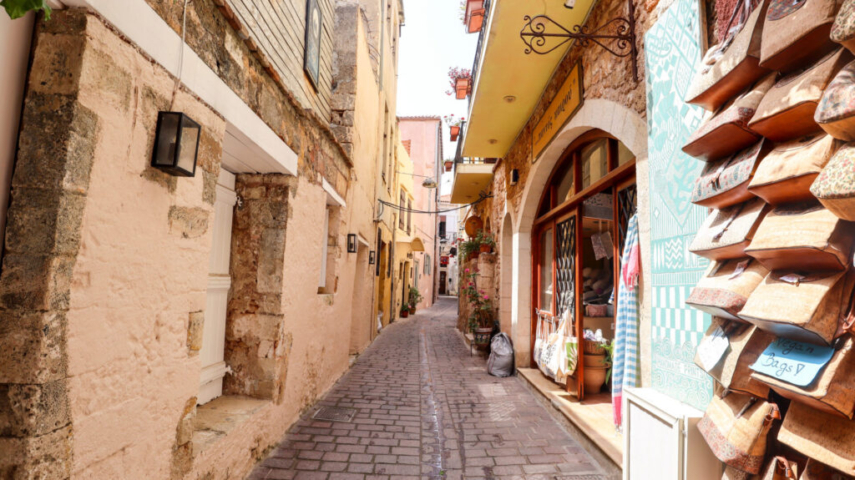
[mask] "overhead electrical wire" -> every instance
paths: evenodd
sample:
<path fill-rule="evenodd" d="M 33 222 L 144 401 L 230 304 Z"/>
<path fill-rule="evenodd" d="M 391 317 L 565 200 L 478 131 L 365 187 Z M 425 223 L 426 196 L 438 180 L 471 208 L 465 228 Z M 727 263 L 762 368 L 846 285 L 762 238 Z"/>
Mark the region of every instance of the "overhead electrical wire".
<path fill-rule="evenodd" d="M 485 194 L 482 192 L 479 196 L 480 198 L 474 202 L 457 207 L 443 210 L 429 211 L 425 211 L 405 208 L 400 206 L 400 205 L 382 200 L 377 200 L 383 205 L 405 212 L 420 214 L 430 214 L 445 213 L 455 211 L 474 206 L 482 202 L 488 198 L 492 198 L 492 195 Z"/>

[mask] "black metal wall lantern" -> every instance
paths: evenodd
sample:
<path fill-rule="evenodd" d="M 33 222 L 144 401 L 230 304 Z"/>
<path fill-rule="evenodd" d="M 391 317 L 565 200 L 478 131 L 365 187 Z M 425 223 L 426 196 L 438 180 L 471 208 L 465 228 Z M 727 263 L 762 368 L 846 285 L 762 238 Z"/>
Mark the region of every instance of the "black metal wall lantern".
<path fill-rule="evenodd" d="M 357 251 L 357 235 L 355 234 L 348 234 L 347 237 L 347 252 L 350 253 L 356 253 Z"/>
<path fill-rule="evenodd" d="M 201 130 L 201 126 L 182 112 L 159 112 L 151 166 L 164 171 L 174 176 L 194 177 L 195 173 Z"/>
<path fill-rule="evenodd" d="M 618 17 L 611 19 L 601 26 L 591 30 L 585 25 L 576 25 L 572 27 L 572 31 L 559 24 L 546 15 L 539 15 L 532 18 L 527 15 L 523 18 L 526 23 L 520 33 L 522 39 L 526 46 L 525 53 L 543 55 L 549 54 L 572 40 L 578 41 L 580 46 L 587 47 L 592 41 L 617 57 L 631 57 L 633 77 L 635 81 L 639 82 L 637 60 L 638 54 L 636 44 L 634 7 L 633 0 L 628 0 L 628 18 Z M 612 34 L 605 33 L 613 30 Z"/>
<path fill-rule="evenodd" d="M 369 254 L 369 264 L 371 265 L 375 264 L 375 251 L 370 251 Z"/>

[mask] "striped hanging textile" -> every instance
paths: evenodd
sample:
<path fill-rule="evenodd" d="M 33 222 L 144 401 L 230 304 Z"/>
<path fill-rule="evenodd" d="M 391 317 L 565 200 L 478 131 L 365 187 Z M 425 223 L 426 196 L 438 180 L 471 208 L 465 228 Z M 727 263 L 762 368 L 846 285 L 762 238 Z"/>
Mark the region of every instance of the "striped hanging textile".
<path fill-rule="evenodd" d="M 628 220 L 627 235 L 622 256 L 617 309 L 615 321 L 615 351 L 613 356 L 612 385 L 612 399 L 615 425 L 620 428 L 622 421 L 622 392 L 625 387 L 635 387 L 637 379 L 638 357 L 638 302 L 637 287 L 640 270 L 640 247 L 638 235 L 638 226 L 637 213 Z"/>

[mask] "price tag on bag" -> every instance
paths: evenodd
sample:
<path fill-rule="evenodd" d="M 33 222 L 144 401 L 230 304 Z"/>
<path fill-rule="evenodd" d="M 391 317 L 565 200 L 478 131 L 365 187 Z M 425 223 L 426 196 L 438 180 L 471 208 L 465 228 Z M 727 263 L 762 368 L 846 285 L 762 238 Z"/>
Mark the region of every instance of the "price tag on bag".
<path fill-rule="evenodd" d="M 704 337 L 698 347 L 697 352 L 703 368 L 708 372 L 715 367 L 729 347 L 729 340 L 723 329 L 719 326 L 709 335 Z"/>
<path fill-rule="evenodd" d="M 750 368 L 755 371 L 797 386 L 803 387 L 811 384 L 822 369 L 828 364 L 834 353 L 834 347 L 819 346 L 782 338 L 778 338 L 770 344 Z"/>
<path fill-rule="evenodd" d="M 752 260 L 748 259 L 738 263 L 733 273 L 729 277 L 731 280 L 739 277 L 744 272 L 751 261 Z"/>

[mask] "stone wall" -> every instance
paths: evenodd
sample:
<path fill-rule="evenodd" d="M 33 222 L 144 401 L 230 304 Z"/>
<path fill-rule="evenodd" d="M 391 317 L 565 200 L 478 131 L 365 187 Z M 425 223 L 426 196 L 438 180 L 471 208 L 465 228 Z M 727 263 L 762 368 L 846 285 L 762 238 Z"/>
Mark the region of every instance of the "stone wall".
<path fill-rule="evenodd" d="M 477 289 L 486 293 L 493 302 L 494 310 L 494 318 L 498 319 L 498 303 L 495 294 L 498 288 L 496 270 L 498 255 L 494 253 L 481 253 L 476 259 L 468 258 L 459 269 L 461 278 L 458 282 L 461 290 L 467 287 L 469 281 L 465 276 L 469 273 L 478 272 L 474 282 Z M 458 322 L 457 326 L 460 331 L 465 333 L 469 332 L 469 327 L 468 320 L 472 312 L 472 308 L 466 296 L 461 292 L 458 298 L 459 304 Z M 468 268 L 469 272 L 465 272 Z"/>

